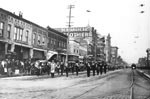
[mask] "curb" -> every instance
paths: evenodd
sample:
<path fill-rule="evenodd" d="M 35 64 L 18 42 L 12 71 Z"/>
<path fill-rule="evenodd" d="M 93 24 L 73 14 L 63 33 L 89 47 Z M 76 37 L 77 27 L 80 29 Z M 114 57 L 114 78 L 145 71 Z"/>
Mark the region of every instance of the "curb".
<path fill-rule="evenodd" d="M 141 70 L 137 70 L 142 73 L 147 77 L 150 79 L 150 74 L 148 74 Z"/>

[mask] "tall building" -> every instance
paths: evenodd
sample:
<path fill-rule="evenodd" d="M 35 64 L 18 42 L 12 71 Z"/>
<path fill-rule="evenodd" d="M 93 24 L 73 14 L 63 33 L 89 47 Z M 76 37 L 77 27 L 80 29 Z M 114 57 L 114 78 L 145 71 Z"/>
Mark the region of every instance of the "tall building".
<path fill-rule="evenodd" d="M 97 61 L 106 61 L 105 48 L 105 37 L 103 36 L 99 36 L 97 39 L 97 46 L 96 51 L 97 57 Z"/>
<path fill-rule="evenodd" d="M 84 45 L 86 49 L 87 47 L 87 56 L 93 56 L 91 57 L 95 59 L 96 57 L 96 47 L 97 33 L 95 29 L 93 28 L 95 27 L 86 26 L 88 27 L 71 27 L 70 29 L 66 28 L 54 28 L 57 30 L 63 33 L 64 34 L 69 36 L 69 38 L 73 38 L 79 42 L 81 44 L 83 44 L 82 40 L 83 41 L 84 39 Z M 85 43 L 86 42 L 88 43 Z"/>
<path fill-rule="evenodd" d="M 111 37 L 109 33 L 106 39 L 105 54 L 106 54 L 106 62 L 109 64 L 111 64 Z"/>
<path fill-rule="evenodd" d="M 118 47 L 114 46 L 112 47 L 111 48 L 111 62 L 112 66 L 116 67 L 117 60 L 118 56 Z"/>

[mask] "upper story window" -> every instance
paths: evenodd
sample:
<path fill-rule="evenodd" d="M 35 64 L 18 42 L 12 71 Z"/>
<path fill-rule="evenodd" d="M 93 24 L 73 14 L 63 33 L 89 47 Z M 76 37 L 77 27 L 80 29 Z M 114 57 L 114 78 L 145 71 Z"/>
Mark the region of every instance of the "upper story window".
<path fill-rule="evenodd" d="M 17 38 L 17 27 L 15 27 L 14 30 L 14 40 L 18 39 Z"/>
<path fill-rule="evenodd" d="M 2 22 L 0 22 L 0 36 L 3 36 L 4 28 L 4 23 Z"/>
<path fill-rule="evenodd" d="M 23 29 L 18 27 L 15 27 L 14 30 L 14 40 L 18 40 L 23 41 Z M 9 30 L 9 29 L 8 28 L 8 30 Z"/>
<path fill-rule="evenodd" d="M 41 44 L 40 40 L 41 36 L 39 34 L 38 37 L 38 44 L 40 45 Z"/>
<path fill-rule="evenodd" d="M 29 36 L 29 32 L 30 31 L 26 30 L 25 37 L 25 41 L 28 42 Z"/>
<path fill-rule="evenodd" d="M 7 31 L 7 38 L 10 39 L 11 30 L 11 26 L 12 25 L 8 24 Z"/>
<path fill-rule="evenodd" d="M 22 42 L 23 38 L 23 29 L 20 29 L 20 35 L 19 40 L 21 40 Z"/>
<path fill-rule="evenodd" d="M 33 33 L 33 44 L 35 44 L 36 33 Z"/>
<path fill-rule="evenodd" d="M 42 44 L 45 45 L 45 41 L 46 39 L 44 35 L 42 39 Z"/>

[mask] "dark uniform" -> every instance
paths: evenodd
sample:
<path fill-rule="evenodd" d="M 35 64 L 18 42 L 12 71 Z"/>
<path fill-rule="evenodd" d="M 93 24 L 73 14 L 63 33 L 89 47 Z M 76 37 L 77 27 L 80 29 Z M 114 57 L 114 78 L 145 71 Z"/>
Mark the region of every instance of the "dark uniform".
<path fill-rule="evenodd" d="M 103 70 L 103 66 L 101 61 L 99 67 L 100 65 L 100 74 L 102 75 Z"/>
<path fill-rule="evenodd" d="M 100 69 L 100 63 L 96 63 L 96 67 L 97 75 L 99 75 Z"/>
<path fill-rule="evenodd" d="M 90 70 L 91 68 L 90 63 L 86 63 L 85 66 L 86 64 L 87 73 L 87 77 L 90 77 Z"/>
<path fill-rule="evenodd" d="M 75 65 L 76 74 L 78 77 L 79 66 L 78 61 Z"/>
<path fill-rule="evenodd" d="M 106 75 L 107 66 L 106 62 L 104 62 L 104 72 Z"/>
<path fill-rule="evenodd" d="M 74 74 L 74 64 L 71 64 L 72 74 Z"/>
<path fill-rule="evenodd" d="M 68 63 L 63 64 L 65 65 L 65 67 L 66 77 L 68 77 L 68 72 L 69 70 Z"/>
<path fill-rule="evenodd" d="M 93 61 L 92 66 L 93 76 L 95 76 L 96 65 Z"/>
<path fill-rule="evenodd" d="M 61 71 L 61 75 L 63 75 L 64 69 L 64 65 L 62 61 L 60 67 Z"/>

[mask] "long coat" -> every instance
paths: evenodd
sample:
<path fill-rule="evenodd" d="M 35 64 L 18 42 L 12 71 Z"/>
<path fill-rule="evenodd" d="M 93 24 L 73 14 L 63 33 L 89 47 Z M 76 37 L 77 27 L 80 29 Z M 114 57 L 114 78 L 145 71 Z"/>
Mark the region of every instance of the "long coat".
<path fill-rule="evenodd" d="M 51 63 L 51 73 L 55 73 L 56 64 L 55 63 Z"/>

